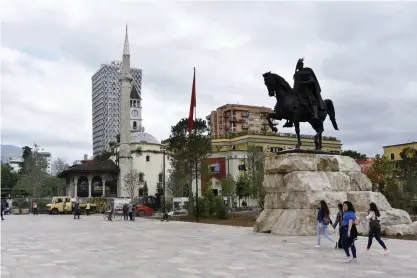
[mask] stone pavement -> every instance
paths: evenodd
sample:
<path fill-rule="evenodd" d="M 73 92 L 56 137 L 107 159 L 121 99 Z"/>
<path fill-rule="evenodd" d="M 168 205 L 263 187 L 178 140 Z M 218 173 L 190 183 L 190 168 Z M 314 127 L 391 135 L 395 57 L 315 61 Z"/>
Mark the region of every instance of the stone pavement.
<path fill-rule="evenodd" d="M 417 277 L 417 241 L 385 240 L 392 252 L 384 257 L 381 247 L 375 242 L 370 254 L 359 253 L 359 263 L 342 264 L 345 257 L 343 252 L 334 249 L 332 244 L 323 241 L 321 249 L 314 249 L 315 237 L 283 237 L 267 234 L 253 233 L 250 228 L 244 228 L 181 222 L 162 222 L 154 220 L 136 218 L 136 222 L 105 222 L 101 216 L 82 216 L 82 220 L 73 220 L 71 216 L 27 215 L 25 216 L 5 216 L 6 220 L 1 225 L 1 277 L 25 278 L 27 277 L 52 278 L 135 277 L 146 278 L 159 277 L 163 278 L 200 277 L 253 277 L 257 278 L 278 277 L 298 278 L 317 277 L 323 278 L 334 277 L 383 277 L 408 278 Z M 358 250 L 366 245 L 366 238 L 360 238 L 357 243 Z"/>

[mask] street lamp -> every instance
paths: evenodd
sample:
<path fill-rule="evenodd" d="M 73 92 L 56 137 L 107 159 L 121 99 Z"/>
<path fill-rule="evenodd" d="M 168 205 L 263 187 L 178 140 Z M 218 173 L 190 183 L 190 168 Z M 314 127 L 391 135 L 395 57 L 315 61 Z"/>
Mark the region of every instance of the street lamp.
<path fill-rule="evenodd" d="M 163 171 L 162 175 L 163 179 L 163 216 L 161 220 L 167 220 L 168 222 L 168 216 L 166 210 L 166 179 L 165 175 L 166 169 L 166 149 L 167 149 L 166 145 L 162 144 L 160 148 L 163 153 Z"/>

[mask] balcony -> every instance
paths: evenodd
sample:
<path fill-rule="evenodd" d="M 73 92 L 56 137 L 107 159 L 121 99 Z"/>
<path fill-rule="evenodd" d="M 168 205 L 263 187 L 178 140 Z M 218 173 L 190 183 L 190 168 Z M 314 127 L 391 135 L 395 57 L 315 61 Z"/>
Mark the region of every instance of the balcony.
<path fill-rule="evenodd" d="M 237 122 L 237 119 L 234 115 L 233 117 L 229 117 L 229 122 Z"/>
<path fill-rule="evenodd" d="M 242 112 L 242 117 L 249 117 L 250 113 L 248 112 L 244 112 L 243 114 Z"/>
<path fill-rule="evenodd" d="M 242 125 L 242 129 L 249 129 L 249 124 L 245 124 L 247 123 L 243 124 Z"/>

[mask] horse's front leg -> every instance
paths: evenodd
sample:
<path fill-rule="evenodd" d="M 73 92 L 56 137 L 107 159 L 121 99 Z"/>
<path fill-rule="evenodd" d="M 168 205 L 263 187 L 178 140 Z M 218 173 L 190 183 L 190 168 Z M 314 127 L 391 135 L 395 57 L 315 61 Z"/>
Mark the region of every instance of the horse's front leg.
<path fill-rule="evenodd" d="M 297 137 L 297 140 L 296 149 L 300 149 L 301 145 L 302 145 L 300 133 L 300 123 L 297 121 L 295 121 L 294 124 Z"/>
<path fill-rule="evenodd" d="M 278 116 L 274 113 L 270 113 L 267 115 L 267 119 L 269 126 L 273 132 L 277 132 L 278 130 L 275 126 L 275 125 L 271 120 L 271 119 L 275 119 L 278 120 Z"/>

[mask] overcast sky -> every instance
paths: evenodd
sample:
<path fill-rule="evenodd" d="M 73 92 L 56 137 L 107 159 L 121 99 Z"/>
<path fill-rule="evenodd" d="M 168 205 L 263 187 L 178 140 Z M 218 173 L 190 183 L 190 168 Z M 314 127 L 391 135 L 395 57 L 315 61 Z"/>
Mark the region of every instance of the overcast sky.
<path fill-rule="evenodd" d="M 2 143 L 22 146 L 37 143 L 57 157 L 62 157 L 70 162 L 82 158 L 84 153 L 92 154 L 91 77 L 103 63 L 121 59 L 124 39 L 125 24 L 128 23 L 132 66 L 143 69 L 142 95 L 144 124 L 147 131 L 160 140 L 169 136 L 170 126 L 188 115 L 193 69 L 197 70 L 197 117 L 204 117 L 215 108 L 228 102 L 273 107 L 275 98 L 269 98 L 261 74 L 268 71 L 278 73 L 291 83 L 297 58 L 305 57 L 305 65 L 314 69 L 321 86 L 323 99 L 333 99 L 340 131 L 334 131 L 328 120 L 325 125 L 325 135 L 341 138 L 345 149 L 353 149 L 372 156 L 383 151 L 381 146 L 417 140 L 417 3 L 325 3 L 239 2 L 133 3 L 138 1 L 33 1 L 2 1 L 1 49 L 2 101 L 1 119 Z M 312 130 L 306 123 L 300 128 L 303 134 L 311 134 Z M 283 133 L 291 130 L 280 128 Z"/>

